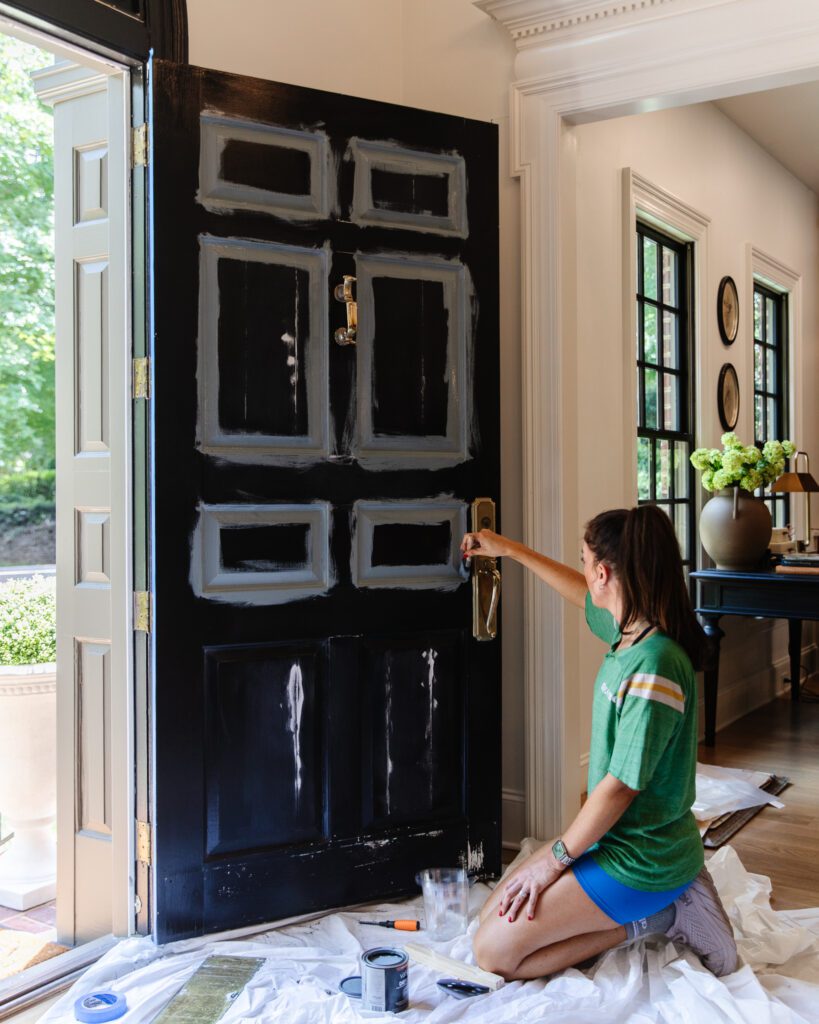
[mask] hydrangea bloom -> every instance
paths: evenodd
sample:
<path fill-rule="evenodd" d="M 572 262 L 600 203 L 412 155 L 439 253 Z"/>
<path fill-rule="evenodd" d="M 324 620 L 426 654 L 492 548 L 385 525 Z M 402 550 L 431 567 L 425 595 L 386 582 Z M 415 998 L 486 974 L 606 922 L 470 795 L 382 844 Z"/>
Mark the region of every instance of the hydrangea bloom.
<path fill-rule="evenodd" d="M 789 440 L 769 440 L 763 446 L 761 451 L 754 445 L 744 446 L 734 432 L 725 432 L 721 438 L 723 449 L 698 448 L 690 456 L 691 464 L 702 473 L 702 486 L 710 491 L 739 486 L 750 492 L 772 483 L 784 472 L 786 459 L 795 454 L 795 445 Z"/>

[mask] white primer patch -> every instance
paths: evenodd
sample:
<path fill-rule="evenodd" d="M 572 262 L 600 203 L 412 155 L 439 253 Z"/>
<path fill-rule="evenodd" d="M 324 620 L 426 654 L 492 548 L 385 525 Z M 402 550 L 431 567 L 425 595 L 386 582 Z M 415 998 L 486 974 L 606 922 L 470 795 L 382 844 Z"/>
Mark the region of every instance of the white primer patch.
<path fill-rule="evenodd" d="M 391 692 L 392 688 L 391 675 L 391 664 L 387 662 L 386 668 L 385 691 L 386 689 L 385 713 L 386 755 L 386 768 L 387 774 L 385 792 L 386 790 L 386 806 L 387 814 L 391 814 L 391 790 L 393 770 L 394 766 L 391 757 L 392 719 L 392 705 Z"/>
<path fill-rule="evenodd" d="M 295 769 L 295 804 L 298 809 L 302 784 L 302 762 L 300 752 L 300 735 L 304 698 L 304 693 L 302 673 L 300 665 L 297 661 L 291 666 L 286 693 L 289 711 L 289 718 L 287 727 L 293 738 L 293 753 Z"/>
<path fill-rule="evenodd" d="M 483 842 L 481 842 L 473 849 L 471 845 L 467 843 L 466 869 L 468 873 L 478 873 L 483 871 L 485 860 Z"/>

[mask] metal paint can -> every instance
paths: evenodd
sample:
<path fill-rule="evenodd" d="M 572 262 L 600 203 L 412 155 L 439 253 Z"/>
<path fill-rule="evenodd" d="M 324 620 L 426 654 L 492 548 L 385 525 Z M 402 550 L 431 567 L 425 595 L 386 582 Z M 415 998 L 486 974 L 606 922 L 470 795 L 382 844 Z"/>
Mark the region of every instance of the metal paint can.
<path fill-rule="evenodd" d="M 361 1009 L 366 1011 L 398 1013 L 408 1008 L 408 955 L 403 949 L 391 947 L 377 947 L 366 951 L 361 955 L 362 999 Z"/>

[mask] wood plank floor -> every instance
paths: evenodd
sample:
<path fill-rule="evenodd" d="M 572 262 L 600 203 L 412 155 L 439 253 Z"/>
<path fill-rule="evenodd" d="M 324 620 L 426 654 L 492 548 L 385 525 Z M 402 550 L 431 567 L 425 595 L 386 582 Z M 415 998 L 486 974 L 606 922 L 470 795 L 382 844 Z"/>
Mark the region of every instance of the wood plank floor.
<path fill-rule="evenodd" d="M 789 698 L 780 698 L 748 715 L 717 733 L 715 747 L 699 747 L 699 761 L 723 766 L 763 770 L 789 776 L 792 784 L 781 795 L 785 808 L 766 807 L 729 840 L 746 868 L 752 872 L 767 875 L 772 881 L 772 905 L 776 910 L 819 906 L 819 703 L 792 703 Z M 809 685 L 814 692 L 819 691 L 815 675 Z"/>

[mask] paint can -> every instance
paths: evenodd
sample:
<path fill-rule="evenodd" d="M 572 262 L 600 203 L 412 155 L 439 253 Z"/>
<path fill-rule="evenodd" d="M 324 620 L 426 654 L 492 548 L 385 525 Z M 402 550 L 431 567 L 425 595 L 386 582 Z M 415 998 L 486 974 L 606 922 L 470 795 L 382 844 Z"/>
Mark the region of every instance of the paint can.
<path fill-rule="evenodd" d="M 403 949 L 392 947 L 377 947 L 366 951 L 361 955 L 362 985 L 362 1011 L 398 1013 L 408 1008 L 408 972 L 409 956 Z"/>

